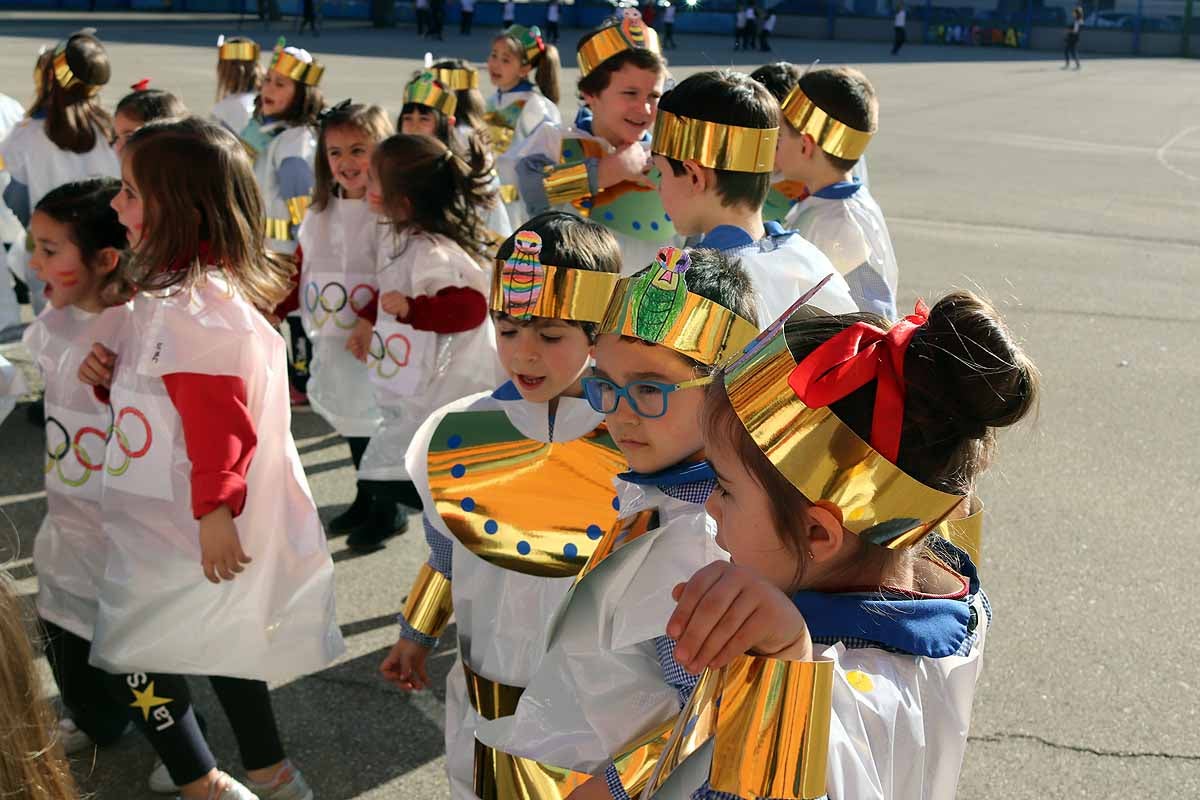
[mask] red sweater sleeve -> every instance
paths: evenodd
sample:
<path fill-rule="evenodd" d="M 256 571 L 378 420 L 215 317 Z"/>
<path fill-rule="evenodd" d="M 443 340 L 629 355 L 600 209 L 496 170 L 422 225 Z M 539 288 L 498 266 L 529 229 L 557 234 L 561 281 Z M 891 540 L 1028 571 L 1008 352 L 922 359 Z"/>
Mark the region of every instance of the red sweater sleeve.
<path fill-rule="evenodd" d="M 480 291 L 467 287 L 447 287 L 432 295 L 411 296 L 409 312 L 406 317 L 397 317 L 398 321 L 408 324 L 417 329 L 447 334 L 472 330 L 483 323 L 488 312 L 488 300 Z"/>
<path fill-rule="evenodd" d="M 356 315 L 361 319 L 368 321 L 373 325 L 376 322 L 378 313 L 378 297 L 376 296 L 363 308 L 355 310 Z"/>
<path fill-rule="evenodd" d="M 242 512 L 246 498 L 246 475 L 256 448 L 257 437 L 247 404 L 245 381 L 238 377 L 190 373 L 174 373 L 162 376 L 168 393 L 181 418 L 188 457 L 191 463 L 191 493 L 193 516 L 198 519 L 222 505 L 227 505 L 235 517 Z"/>

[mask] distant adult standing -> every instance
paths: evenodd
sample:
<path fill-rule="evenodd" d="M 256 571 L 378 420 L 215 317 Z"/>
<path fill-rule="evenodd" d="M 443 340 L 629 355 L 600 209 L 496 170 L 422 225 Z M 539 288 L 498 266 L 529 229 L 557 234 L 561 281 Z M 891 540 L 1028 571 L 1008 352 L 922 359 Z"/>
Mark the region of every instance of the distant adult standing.
<path fill-rule="evenodd" d="M 443 40 L 443 31 L 445 16 L 445 0 L 430 0 L 430 29 L 427 37 L 441 41 Z"/>
<path fill-rule="evenodd" d="M 1063 69 L 1069 69 L 1073 58 L 1076 70 L 1081 69 L 1077 49 L 1083 22 L 1084 16 L 1082 7 L 1076 6 L 1073 11 L 1072 22 L 1066 31 L 1065 42 L 1065 61 Z"/>
<path fill-rule="evenodd" d="M 743 38 L 742 49 L 750 51 L 755 49 L 757 37 L 757 15 L 755 6 L 751 4 L 746 7 L 745 25 L 743 29 Z"/>
<path fill-rule="evenodd" d="M 417 22 L 417 31 L 419 36 L 425 36 L 430 28 L 430 13 L 429 6 L 430 0 L 415 0 L 415 6 Z"/>
<path fill-rule="evenodd" d="M 746 11 L 744 6 L 739 3 L 737 9 L 735 20 L 735 39 L 734 50 L 741 49 L 746 23 Z"/>
<path fill-rule="evenodd" d="M 675 18 L 677 9 L 673 2 L 667 5 L 663 12 L 664 32 L 663 43 L 662 45 L 664 49 L 675 49 L 677 46 L 674 37 Z"/>
<path fill-rule="evenodd" d="M 470 35 L 475 11 L 475 0 L 461 0 L 460 23 L 460 34 L 465 35 Z"/>
<path fill-rule="evenodd" d="M 906 41 L 906 32 L 907 14 L 904 2 L 899 2 L 894 19 L 894 43 L 891 55 L 897 55 Z"/>
<path fill-rule="evenodd" d="M 759 36 L 760 51 L 765 52 L 770 52 L 771 48 L 769 42 L 769 38 L 775 27 L 777 19 L 776 13 L 772 10 L 767 10 L 765 19 L 762 24 Z"/>
<path fill-rule="evenodd" d="M 657 8 L 654 0 L 649 1 L 644 4 L 640 10 L 643 20 L 648 27 L 653 27 L 656 18 Z"/>
<path fill-rule="evenodd" d="M 547 38 L 550 43 L 557 43 L 559 39 L 560 6 L 558 0 L 550 0 L 547 10 Z"/>
<path fill-rule="evenodd" d="M 319 37 L 320 33 L 318 25 L 316 7 L 316 0 L 303 0 L 302 9 L 302 18 L 301 23 L 297 32 L 302 34 L 307 26 L 313 32 L 314 36 Z"/>
<path fill-rule="evenodd" d="M 505 29 L 515 24 L 516 10 L 516 5 L 514 0 L 507 0 L 504 4 L 503 9 L 502 24 Z"/>

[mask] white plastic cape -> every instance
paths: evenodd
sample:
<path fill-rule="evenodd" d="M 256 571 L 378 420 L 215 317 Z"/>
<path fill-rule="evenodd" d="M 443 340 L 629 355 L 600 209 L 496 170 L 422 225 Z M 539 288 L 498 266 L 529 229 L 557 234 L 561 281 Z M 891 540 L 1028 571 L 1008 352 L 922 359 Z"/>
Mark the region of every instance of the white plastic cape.
<path fill-rule="evenodd" d="M 323 210 L 310 210 L 301 225 L 298 238 L 303 254 L 302 272 L 299 283 L 300 309 L 305 331 L 313 344 L 307 393 L 311 407 L 344 437 L 370 437 L 382 420 L 372 392 L 367 391 L 367 365 L 357 360 L 345 347 L 358 318 L 356 311 L 366 307 L 377 298 L 376 257 L 380 218 L 369 209 L 366 201 L 332 197 Z"/>
<path fill-rule="evenodd" d="M 815 659 L 835 661 L 835 670 L 827 772 L 828 800 L 953 800 L 966 747 L 975 687 L 982 667 L 982 656 L 988 619 L 979 596 L 973 600 L 979 626 L 976 644 L 967 656 L 922 657 L 870 648 L 847 649 L 843 644 L 816 647 Z M 687 800 L 707 778 L 711 762 L 711 744 L 688 759 L 653 796 L 654 800 Z"/>
<path fill-rule="evenodd" d="M 255 108 L 256 92 L 247 92 L 227 95 L 215 103 L 211 111 L 211 116 L 231 132 L 239 136 L 253 116 Z"/>
<path fill-rule="evenodd" d="M 848 197 L 837 199 L 809 196 L 792 207 L 786 219 L 786 226 L 795 230 L 825 253 L 838 271 L 845 276 L 852 296 L 861 310 L 880 314 L 895 320 L 898 279 L 898 267 L 888 228 L 882 211 L 866 187 L 862 186 Z"/>
<path fill-rule="evenodd" d="M 28 386 L 23 374 L 17 367 L 2 356 L 0 356 L 0 423 L 2 423 L 12 411 L 21 396 L 28 392 Z"/>
<path fill-rule="evenodd" d="M 523 141 L 543 124 L 558 125 L 562 123 L 559 108 L 534 87 L 512 91 L 491 93 L 486 99 L 486 113 L 503 112 L 518 103 L 523 104 L 517 116 L 512 139 L 506 151 L 496 156 L 496 170 L 503 185 L 517 186 L 515 171 L 520 158 L 524 156 Z M 517 228 L 529 218 L 522 201 L 518 199 L 506 204 L 507 216 L 513 229 Z"/>
<path fill-rule="evenodd" d="M 597 774 L 639 736 L 676 717 L 681 710 L 677 690 L 665 682 L 653 640 L 665 634 L 666 625 L 676 605 L 670 591 L 706 564 L 729 557 L 715 542 L 715 524 L 700 505 L 670 498 L 657 489 L 618 481 L 623 517 L 654 507 L 660 510 L 660 527 L 617 549 L 578 583 L 563 605 L 552 628 L 548 649 L 512 717 L 480 724 L 476 736 L 486 744 L 509 753 L 580 772 Z"/>
<path fill-rule="evenodd" d="M 516 400 L 497 400 L 488 392 L 467 397 L 434 412 L 416 434 L 408 453 L 408 468 L 425 504 L 427 519 L 453 543 L 452 592 L 460 655 L 447 678 L 445 739 L 447 772 L 455 800 L 475 800 L 473 781 L 475 731 L 480 719 L 467 699 L 461 660 L 465 660 L 475 674 L 512 686 L 524 686 L 532 679 L 546 645 L 551 623 L 574 579 L 533 576 L 501 568 L 480 558 L 464 547 L 435 513 L 427 475 L 427 457 L 432 436 L 444 417 L 453 412 L 503 410 L 515 427 L 532 440 L 550 441 L 547 404 Z M 559 401 L 554 428 L 554 441 L 570 441 L 593 431 L 604 418 L 593 410 L 584 399 L 562 397 Z"/>
<path fill-rule="evenodd" d="M 375 383 L 373 392 L 383 420 L 371 439 L 360 466 L 360 480 L 397 481 L 409 478 L 404 457 L 415 432 L 433 411 L 457 399 L 494 387 L 499 382 L 500 374 L 491 319 L 488 315 L 480 326 L 461 333 L 432 335 L 432 353 L 411 352 L 406 364 L 422 363 L 427 370 L 422 392 L 402 396 Z M 471 287 L 488 297 L 491 280 L 490 269 L 482 266 L 451 240 L 440 235 L 412 234 L 395 235 L 389 227 L 381 226 L 377 255 L 377 279 L 381 296 L 388 291 L 398 291 L 409 297 L 433 295 L 448 287 Z M 383 339 L 395 324 L 380 308 L 376 330 Z M 367 366 L 385 364 L 391 362 L 375 360 Z"/>
<path fill-rule="evenodd" d="M 110 672 L 147 671 L 224 676 L 277 681 L 323 669 L 345 650 L 335 617 L 333 570 L 324 535 L 291 433 L 284 342 L 259 313 L 213 271 L 202 284 L 165 294 L 139 295 L 116 343 L 117 362 L 110 396 L 116 423 L 107 448 L 102 514 L 111 549 L 100 591 L 92 663 Z M 192 516 L 190 469 L 180 418 L 166 391 L 163 375 L 184 372 L 238 377 L 245 382 L 247 407 L 257 436 L 257 447 L 246 477 L 247 495 L 243 513 L 235 520 L 241 544 L 253 561 L 235 580 L 211 585 L 202 574 L 197 522 Z"/>
<path fill-rule="evenodd" d="M 92 388 L 78 380 L 78 368 L 95 342 L 109 343 L 122 326 L 131 308 L 123 304 L 96 314 L 70 306 L 60 309 L 49 307 L 26 329 L 22 340 L 43 377 L 45 389 L 45 482 L 48 510 L 35 539 L 33 557 L 39 580 L 37 607 L 39 616 L 85 639 L 91 640 L 97 613 L 98 586 L 102 578 L 109 548 L 101 523 L 101 506 L 107 433 L 112 420 L 110 407 L 95 398 Z"/>
<path fill-rule="evenodd" d="M 263 197 L 265 217 L 269 220 L 291 220 L 291 212 L 279 182 L 279 171 L 282 164 L 287 158 L 302 158 L 312 167 L 316 153 L 316 138 L 311 128 L 304 126 L 286 127 L 272 139 L 265 153 L 259 153 L 254 164 L 255 177 Z M 295 253 L 296 241 L 267 237 L 266 242 L 270 250 L 286 254 Z"/>

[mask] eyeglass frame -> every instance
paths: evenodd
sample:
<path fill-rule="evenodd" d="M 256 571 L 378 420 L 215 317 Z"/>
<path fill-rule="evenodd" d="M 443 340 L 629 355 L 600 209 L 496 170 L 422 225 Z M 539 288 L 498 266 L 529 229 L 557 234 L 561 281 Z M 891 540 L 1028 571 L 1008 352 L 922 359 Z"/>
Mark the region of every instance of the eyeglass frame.
<path fill-rule="evenodd" d="M 679 390 L 708 385 L 713 382 L 714 376 L 710 375 L 674 384 L 648 380 L 635 380 L 623 386 L 606 377 L 593 375 L 582 377 L 581 382 L 584 397 L 595 412 L 607 415 L 615 413 L 619 407 L 622 396 L 636 416 L 647 419 L 656 419 L 666 415 L 669 408 L 669 395 Z M 642 413 L 629 391 L 631 386 L 648 385 L 654 387 L 663 393 L 663 409 L 660 414 L 650 415 Z M 588 386 L 602 383 L 612 385 L 616 397 L 613 407 L 609 412 L 596 407 L 587 389 Z"/>

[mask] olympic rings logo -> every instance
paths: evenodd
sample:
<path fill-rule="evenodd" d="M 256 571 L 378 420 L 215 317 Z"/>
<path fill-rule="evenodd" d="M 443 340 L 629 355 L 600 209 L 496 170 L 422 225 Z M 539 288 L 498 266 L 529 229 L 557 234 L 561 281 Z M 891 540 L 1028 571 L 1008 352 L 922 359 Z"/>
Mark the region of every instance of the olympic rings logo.
<path fill-rule="evenodd" d="M 330 320 L 340 329 L 347 330 L 353 328 L 360 313 L 367 309 L 378 298 L 378 289 L 372 285 L 359 283 L 347 290 L 344 284 L 334 281 L 327 282 L 323 286 L 314 281 L 309 281 L 304 285 L 303 300 L 306 309 L 318 329 L 324 327 L 325 323 Z M 354 318 L 345 323 L 339 317 L 340 313 L 348 306 L 353 313 Z"/>
<path fill-rule="evenodd" d="M 126 473 L 133 461 L 146 455 L 149 451 L 153 441 L 153 430 L 144 413 L 135 407 L 125 407 L 115 414 L 109 405 L 110 422 L 106 431 L 90 426 L 82 427 L 72 435 L 61 421 L 52 415 L 46 416 L 47 463 L 45 469 L 46 475 L 54 470 L 63 484 L 76 488 L 85 485 L 93 473 L 105 469 L 110 475 L 118 477 Z M 83 442 L 90 436 L 106 445 L 115 435 L 119 451 L 124 455 L 124 460 L 118 467 L 106 462 L 104 457 L 94 461 Z M 122 426 L 129 416 L 141 423 L 140 446 L 135 448 Z M 68 474 L 71 470 L 67 458 L 68 453 L 72 453 L 82 470 L 76 478 Z"/>
<path fill-rule="evenodd" d="M 378 377 L 386 380 L 396 376 L 400 370 L 408 365 L 412 347 L 411 342 L 403 333 L 392 333 L 385 340 L 377 331 L 373 333 L 371 345 L 368 351 L 369 367 L 373 369 Z"/>

